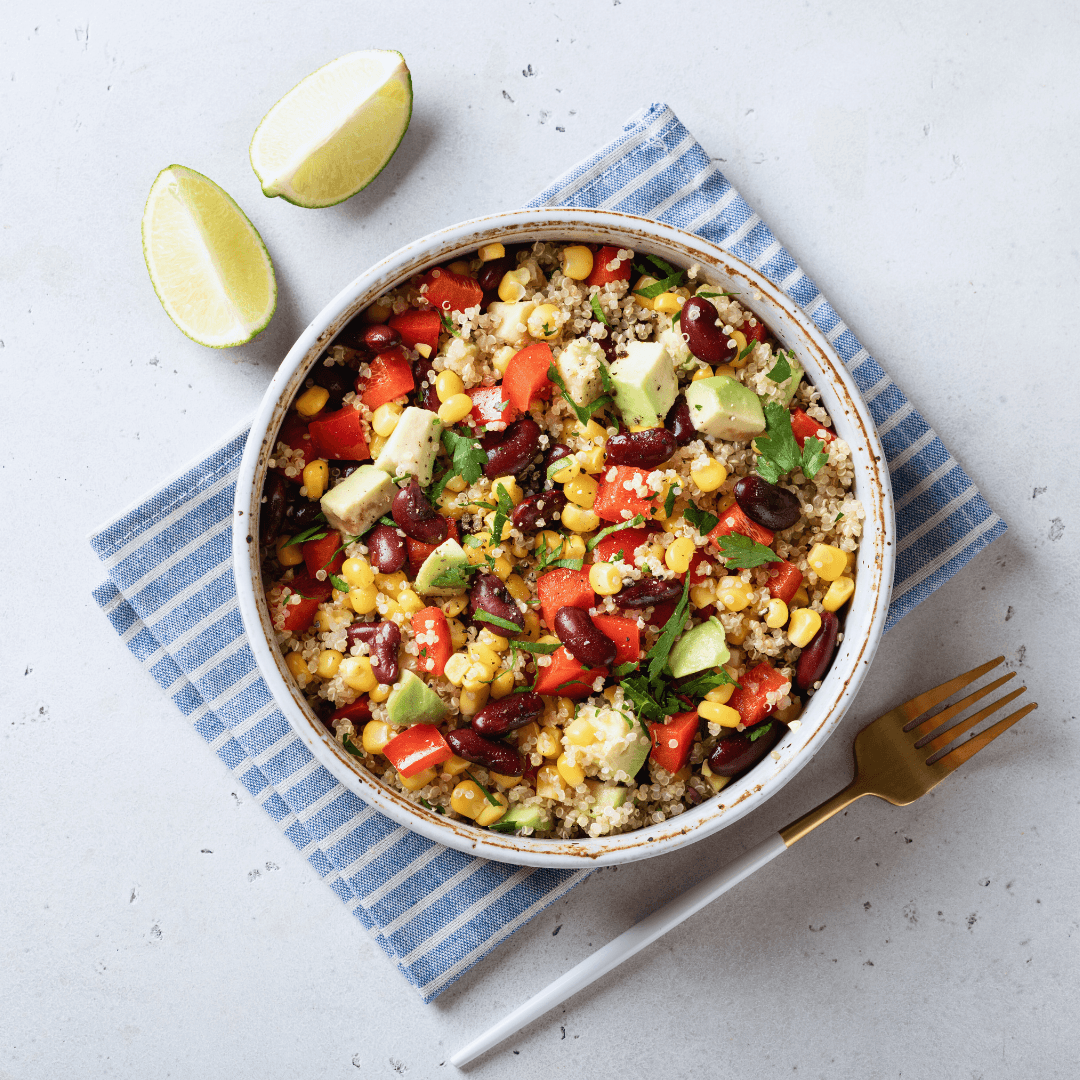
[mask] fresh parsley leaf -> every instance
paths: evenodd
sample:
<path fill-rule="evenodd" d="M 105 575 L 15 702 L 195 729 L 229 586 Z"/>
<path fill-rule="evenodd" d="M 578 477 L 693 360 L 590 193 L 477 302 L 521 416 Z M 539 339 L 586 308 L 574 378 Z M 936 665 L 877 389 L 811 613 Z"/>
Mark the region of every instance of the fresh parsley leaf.
<path fill-rule="evenodd" d="M 756 341 L 752 340 L 747 345 L 738 355 L 737 360 L 741 361 L 747 358 L 753 350 L 757 343 Z"/>
<path fill-rule="evenodd" d="M 328 577 L 334 588 L 341 592 L 348 593 L 351 587 L 346 580 L 334 574 L 329 574 Z"/>
<path fill-rule="evenodd" d="M 472 617 L 474 621 L 480 621 L 487 622 L 504 629 L 519 633 L 522 628 L 517 624 L 488 612 L 483 609 L 478 609 Z"/>
<path fill-rule="evenodd" d="M 702 536 L 706 536 L 718 524 L 719 518 L 707 511 L 701 510 L 692 501 L 684 512 L 684 516 Z"/>
<path fill-rule="evenodd" d="M 513 822 L 508 822 L 498 821 L 489 826 L 489 831 L 501 833 L 516 833 L 522 827 Z"/>
<path fill-rule="evenodd" d="M 666 276 L 670 276 L 683 273 L 658 256 L 650 254 L 645 257 L 656 266 Z"/>
<path fill-rule="evenodd" d="M 462 542 L 463 547 L 471 548 L 478 547 L 482 547 L 484 543 L 484 538 L 479 534 L 470 534 L 465 536 Z"/>
<path fill-rule="evenodd" d="M 653 696 L 643 674 L 636 677 L 625 679 L 622 684 L 624 692 L 633 701 L 638 715 L 654 721 L 662 721 L 665 714 L 663 709 Z"/>
<path fill-rule="evenodd" d="M 749 733 L 749 738 L 752 743 L 771 729 L 772 723 L 770 720 L 770 722 L 757 726 L 753 731 Z"/>
<path fill-rule="evenodd" d="M 614 394 L 614 381 L 606 362 L 601 360 L 599 366 L 599 371 L 604 391 L 608 394 Z"/>
<path fill-rule="evenodd" d="M 425 799 L 421 797 L 420 802 L 428 809 L 440 814 L 444 814 L 443 806 L 439 805 L 434 806 Z"/>
<path fill-rule="evenodd" d="M 639 664 L 636 660 L 616 666 L 613 671 L 613 675 L 618 679 L 622 679 L 638 668 Z"/>
<path fill-rule="evenodd" d="M 454 325 L 450 316 L 444 312 L 439 312 L 442 325 L 444 330 L 452 335 L 456 337 L 461 337 L 461 333 Z"/>
<path fill-rule="evenodd" d="M 681 309 L 673 315 L 671 323 L 673 329 L 680 320 L 682 315 L 682 309 Z"/>
<path fill-rule="evenodd" d="M 610 561 L 612 562 L 625 561 L 625 549 L 620 549 L 613 557 Z"/>
<path fill-rule="evenodd" d="M 701 698 L 710 691 L 721 685 L 738 685 L 724 669 L 720 667 L 718 671 L 699 675 L 693 679 L 678 686 L 677 692 L 696 699 Z"/>
<path fill-rule="evenodd" d="M 434 503 L 443 493 L 448 483 L 455 475 L 453 469 L 448 469 L 438 480 L 433 483 L 426 493 L 430 502 Z"/>
<path fill-rule="evenodd" d="M 700 292 L 696 294 L 703 298 L 711 299 L 720 296 L 726 296 L 730 297 L 738 294 L 730 292 Z"/>
<path fill-rule="evenodd" d="M 470 771 L 466 770 L 465 775 L 469 777 L 480 789 L 491 804 L 496 806 L 500 805 L 498 801 L 473 775 Z"/>
<path fill-rule="evenodd" d="M 844 512 L 839 512 L 834 519 L 834 522 L 841 520 L 844 516 Z"/>
<path fill-rule="evenodd" d="M 474 437 L 462 435 L 448 428 L 443 430 L 441 438 L 443 445 L 453 461 L 453 473 L 461 476 L 469 484 L 475 483 L 481 475 L 484 467 L 488 462 L 488 456 Z"/>
<path fill-rule="evenodd" d="M 681 493 L 681 488 L 675 485 L 669 487 L 664 504 L 664 511 L 665 517 L 670 517 L 678 494 Z"/>
<path fill-rule="evenodd" d="M 536 654 L 544 655 L 548 655 L 556 651 L 561 646 L 557 643 L 537 643 L 520 640 L 514 641 L 514 647 Z"/>
<path fill-rule="evenodd" d="M 755 469 L 768 483 L 775 483 L 781 477 L 802 465 L 802 453 L 793 434 L 788 409 L 776 402 L 769 402 L 764 407 L 767 434 L 756 438 L 753 444 L 760 454 Z"/>
<path fill-rule="evenodd" d="M 456 565 L 445 570 L 432 580 L 431 587 L 445 589 L 467 589 L 469 582 L 469 575 L 478 571 L 479 567 L 470 565 Z"/>
<path fill-rule="evenodd" d="M 594 549 L 599 542 L 607 536 L 627 528 L 644 526 L 645 521 L 644 517 L 639 514 L 629 520 L 606 528 L 602 530 L 586 542 L 586 548 L 590 551 Z"/>
<path fill-rule="evenodd" d="M 477 500 L 469 505 L 481 507 L 485 509 L 492 510 L 498 509 L 497 504 Z"/>
<path fill-rule="evenodd" d="M 824 449 L 824 443 L 815 437 L 809 437 L 805 439 L 802 453 L 803 457 L 802 470 L 807 477 L 812 479 L 816 474 L 828 461 L 828 453 Z"/>
<path fill-rule="evenodd" d="M 506 521 L 513 513 L 514 505 L 504 486 L 500 484 L 494 490 L 497 502 L 491 528 L 491 536 L 495 544 L 500 543 Z"/>
<path fill-rule="evenodd" d="M 398 528 L 397 523 L 390 515 L 384 515 L 379 519 L 379 523 L 394 528 Z"/>
<path fill-rule="evenodd" d="M 634 294 L 649 299 L 654 298 L 682 284 L 683 273 L 680 271 L 634 291 Z"/>
<path fill-rule="evenodd" d="M 591 418 L 592 413 L 588 408 L 578 405 L 569 393 L 564 380 L 555 365 L 550 364 L 547 374 L 548 379 L 558 387 L 564 399 L 571 407 L 582 425 L 586 426 Z"/>
<path fill-rule="evenodd" d="M 305 542 L 309 540 L 315 540 L 325 538 L 328 534 L 324 524 L 315 524 L 290 539 L 283 547 L 291 546 Z M 319 516 L 325 524 L 326 519 L 324 515 L 320 513 Z"/>
<path fill-rule="evenodd" d="M 362 749 L 358 747 L 353 742 L 349 734 L 345 733 L 342 738 L 342 746 L 351 755 L 362 759 L 365 755 Z"/>
<path fill-rule="evenodd" d="M 691 576 L 687 573 L 683 588 L 682 595 L 674 611 L 666 623 L 660 635 L 647 656 L 650 661 L 648 675 L 650 680 L 657 680 L 667 664 L 668 657 L 677 637 L 681 634 L 686 620 L 689 603 L 688 594 Z"/>
<path fill-rule="evenodd" d="M 564 568 L 579 571 L 583 569 L 583 558 L 569 559 L 558 559 L 545 564 L 545 569 Z"/>
<path fill-rule="evenodd" d="M 774 367 L 767 374 L 767 378 L 778 383 L 782 382 L 790 378 L 791 374 L 791 368 L 787 358 L 783 352 L 777 354 L 777 361 Z"/>
<path fill-rule="evenodd" d="M 731 533 L 720 538 L 717 542 L 721 558 L 725 560 L 725 564 L 728 569 L 746 569 L 758 567 L 766 563 L 783 560 L 769 548 L 739 533 Z"/>
<path fill-rule="evenodd" d="M 601 307 L 597 294 L 593 294 L 590 298 L 591 307 L 596 319 L 606 326 L 611 326 Z"/>

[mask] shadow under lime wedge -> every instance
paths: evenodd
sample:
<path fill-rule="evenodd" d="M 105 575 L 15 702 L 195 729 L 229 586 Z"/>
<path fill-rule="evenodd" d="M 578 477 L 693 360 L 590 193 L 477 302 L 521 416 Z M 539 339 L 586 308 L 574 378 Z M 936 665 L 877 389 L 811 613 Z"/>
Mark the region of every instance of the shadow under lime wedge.
<path fill-rule="evenodd" d="M 221 348 L 247 343 L 267 326 L 276 308 L 277 290 L 272 261 L 258 232 L 230 195 L 204 175 L 175 163 L 160 172 L 152 185 L 142 219 L 143 250 L 151 281 L 166 313 L 186 336 L 207 347 Z"/>
<path fill-rule="evenodd" d="M 267 197 L 277 197 L 306 208 L 327 207 L 346 200 L 367 186 L 384 168 L 397 149 L 410 123 L 413 96 L 410 73 L 400 52 L 385 50 L 366 50 L 341 56 L 306 77 L 273 106 L 256 128 L 249 150 L 251 163 Z"/>

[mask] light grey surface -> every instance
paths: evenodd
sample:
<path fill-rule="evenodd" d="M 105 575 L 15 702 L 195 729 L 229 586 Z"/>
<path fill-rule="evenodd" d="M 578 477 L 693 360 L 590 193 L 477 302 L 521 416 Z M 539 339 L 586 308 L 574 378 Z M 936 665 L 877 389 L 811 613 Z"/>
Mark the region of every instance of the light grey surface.
<path fill-rule="evenodd" d="M 711 866 L 734 856 L 847 782 L 850 739 L 863 719 L 998 652 L 1025 678 L 1041 708 L 930 797 L 904 811 L 864 800 L 615 974 L 477 1063 L 475 1077 L 615 1075 L 802 1077 L 1074 1077 L 1079 1053 L 1077 969 L 1077 516 L 1074 321 L 1080 267 L 1077 24 L 1068 4 L 842 3 L 828 4 L 470 4 L 212 4 L 14 4 L 4 13 L 0 129 L 0 360 L 6 386 L 0 711 L 0 1079 L 82 1076 L 440 1077 L 449 1051 Z M 650 100 L 667 100 L 925 415 L 1008 523 L 1011 531 L 887 635 L 856 707 L 818 758 L 758 813 L 681 854 L 596 874 L 426 1007 L 124 651 L 88 596 L 100 572 L 82 536 L 243 420 L 300 327 L 356 272 L 411 238 L 468 216 L 518 204 L 617 131 L 627 115 Z M 303 75 L 344 50 L 400 47 L 414 74 L 417 107 L 403 147 L 372 188 L 338 208 L 310 212 L 263 198 L 245 156 L 250 133 L 269 106 Z M 217 179 L 253 218 L 276 261 L 281 302 L 269 330 L 247 348 L 212 353 L 184 339 L 159 308 L 141 262 L 138 223 L 155 172 L 177 161 Z"/>

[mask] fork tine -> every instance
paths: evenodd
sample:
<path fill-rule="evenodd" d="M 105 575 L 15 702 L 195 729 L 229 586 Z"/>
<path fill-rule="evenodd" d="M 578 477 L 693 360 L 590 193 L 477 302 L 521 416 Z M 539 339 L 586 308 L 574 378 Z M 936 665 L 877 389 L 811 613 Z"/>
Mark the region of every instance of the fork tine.
<path fill-rule="evenodd" d="M 1010 716 L 999 721 L 986 730 L 940 758 L 935 764 L 945 768 L 946 774 L 950 773 L 960 765 L 967 761 L 1006 730 L 1036 708 L 1038 704 L 1033 702 L 1025 706 Z"/>
<path fill-rule="evenodd" d="M 1022 686 L 987 706 L 972 716 L 961 721 L 931 740 L 924 742 L 920 739 L 915 745 L 917 749 L 924 749 L 929 756 L 946 747 L 962 734 L 974 727 L 1026 691 L 1026 687 Z"/>
<path fill-rule="evenodd" d="M 912 720 L 980 677 L 1004 661 L 1004 655 L 999 657 L 921 694 L 893 710 L 900 712 Z"/>
<path fill-rule="evenodd" d="M 1010 680 L 1015 676 L 1015 672 L 1010 672 L 958 702 L 936 714 L 909 722 L 903 727 L 906 732 L 923 726 L 930 725 L 923 738 L 940 725 L 950 720 L 978 701 Z M 922 743 L 916 742 L 917 748 Z"/>

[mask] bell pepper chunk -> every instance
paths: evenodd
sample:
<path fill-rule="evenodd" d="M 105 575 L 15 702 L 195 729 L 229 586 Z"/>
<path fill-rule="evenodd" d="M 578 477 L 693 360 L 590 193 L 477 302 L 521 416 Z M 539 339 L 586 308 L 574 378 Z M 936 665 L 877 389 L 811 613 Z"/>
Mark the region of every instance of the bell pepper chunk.
<path fill-rule="evenodd" d="M 634 561 L 634 554 L 638 547 L 647 542 L 657 529 L 648 527 L 623 529 L 602 538 L 593 549 L 594 562 L 610 562 L 619 551 L 623 552 L 625 562 L 631 565 Z"/>
<path fill-rule="evenodd" d="M 599 677 L 606 677 L 609 669 L 601 667 L 588 670 L 561 645 L 550 657 L 551 661 L 550 665 L 540 668 L 535 687 L 535 692 L 542 695 L 566 697 L 575 700 L 583 699 L 593 693 L 593 683 Z"/>
<path fill-rule="evenodd" d="M 299 575 L 286 585 L 282 602 L 276 605 L 272 614 L 275 629 L 283 629 L 298 638 L 311 626 L 320 604 L 329 599 L 333 590 L 329 581 L 321 581 L 307 575 Z M 289 601 L 297 596 L 301 598 L 296 604 Z"/>
<path fill-rule="evenodd" d="M 522 413 L 527 412 L 532 401 L 550 396 L 554 387 L 547 374 L 554 361 L 552 350 L 546 342 L 538 342 L 525 347 L 512 357 L 503 377 L 503 383 L 508 400 Z"/>
<path fill-rule="evenodd" d="M 557 568 L 546 572 L 539 577 L 537 583 L 537 590 L 545 623 L 550 629 L 554 629 L 555 617 L 560 609 L 567 606 L 580 608 L 587 610 L 595 606 L 596 599 L 594 591 L 589 583 L 588 571 Z"/>
<path fill-rule="evenodd" d="M 620 260 L 618 254 L 620 249 L 616 246 L 601 246 L 594 256 L 593 268 L 585 283 L 587 287 L 604 285 L 614 281 L 629 281 L 632 268 L 632 259 Z M 616 264 L 613 268 L 609 268 L 612 263 Z"/>
<path fill-rule="evenodd" d="M 649 724 L 652 746 L 650 757 L 662 768 L 670 774 L 675 774 L 687 764 L 698 732 L 699 720 L 697 711 L 675 714 L 666 724 L 655 722 Z"/>
<path fill-rule="evenodd" d="M 718 523 L 708 535 L 708 540 L 718 547 L 718 542 L 721 537 L 734 533 L 738 533 L 766 546 L 771 545 L 774 539 L 774 533 L 768 529 L 750 520 L 736 502 L 721 515 Z"/>
<path fill-rule="evenodd" d="M 415 641 L 419 648 L 417 666 L 419 671 L 437 676 L 443 675 L 446 663 L 453 651 L 451 634 L 445 613 L 439 607 L 429 606 L 414 614 L 411 621 Z"/>
<path fill-rule="evenodd" d="M 436 268 L 421 277 L 420 285 L 428 285 L 424 296 L 437 312 L 462 311 L 483 304 L 483 290 L 475 279 L 454 273 L 443 268 Z"/>
<path fill-rule="evenodd" d="M 345 560 L 342 535 L 335 530 L 329 530 L 324 538 L 305 541 L 300 547 L 309 576 L 315 578 L 319 570 L 326 570 L 327 576 L 339 573 Z"/>
<path fill-rule="evenodd" d="M 359 378 L 357 390 L 361 393 L 361 400 L 364 405 L 373 411 L 384 404 L 412 392 L 415 386 L 412 366 L 405 353 L 398 345 L 378 354 L 370 363 L 370 374 L 365 383 Z"/>
<path fill-rule="evenodd" d="M 337 710 L 329 717 L 327 724 L 332 727 L 333 721 L 340 719 L 348 719 L 352 721 L 366 721 L 371 718 L 371 708 L 369 699 L 365 696 Z"/>
<path fill-rule="evenodd" d="M 792 432 L 798 445 L 802 449 L 807 438 L 814 437 L 826 444 L 836 438 L 834 433 L 809 416 L 802 408 L 796 408 L 791 411 L 791 418 Z"/>
<path fill-rule="evenodd" d="M 363 461 L 369 459 L 371 455 L 363 429 L 359 412 L 349 404 L 341 409 L 313 421 L 310 426 L 312 442 L 320 455 L 329 460 Z"/>
<path fill-rule="evenodd" d="M 430 724 L 415 724 L 397 735 L 387 743 L 382 752 L 404 777 L 410 777 L 428 768 L 448 760 L 454 753 L 437 727 Z"/>
<path fill-rule="evenodd" d="M 600 480 L 593 508 L 594 512 L 603 520 L 615 523 L 622 523 L 640 514 L 647 520 L 651 519 L 657 511 L 663 511 L 662 501 L 657 493 L 650 490 L 646 481 L 649 471 L 632 466 L 613 466 L 616 475 L 609 481 L 612 469 L 608 469 Z"/>
<path fill-rule="evenodd" d="M 796 565 L 786 561 L 778 563 L 771 563 L 768 567 L 770 574 L 768 585 L 769 592 L 772 597 L 780 599 L 789 604 L 802 583 L 803 577 L 802 573 Z"/>
<path fill-rule="evenodd" d="M 417 345 L 422 344 L 430 348 L 433 352 L 437 350 L 442 323 L 438 312 L 432 309 L 420 310 L 410 309 L 389 317 L 388 326 L 400 334 L 402 343 L 406 348 L 415 349 Z"/>
<path fill-rule="evenodd" d="M 505 384 L 488 387 L 476 387 L 466 391 L 474 404 L 468 422 L 474 426 L 482 425 L 493 431 L 500 431 L 519 417 L 519 409 L 510 401 Z"/>
<path fill-rule="evenodd" d="M 287 416 L 278 434 L 274 444 L 275 451 L 278 443 L 283 443 L 293 451 L 300 451 L 303 459 L 299 462 L 290 461 L 289 465 L 279 464 L 275 469 L 287 479 L 297 483 L 302 483 L 302 470 L 306 465 L 320 456 L 320 451 L 314 443 L 308 424 L 294 412 Z M 294 475 L 289 475 L 285 468 L 294 469 Z"/>
<path fill-rule="evenodd" d="M 640 657 L 640 629 L 635 618 L 610 615 L 598 615 L 593 617 L 593 623 L 601 632 L 616 644 L 615 665 L 638 661 Z"/>
<path fill-rule="evenodd" d="M 785 688 L 790 689 L 790 680 L 765 661 L 741 675 L 739 683 L 728 702 L 729 706 L 739 712 L 743 725 L 747 727 L 757 724 L 775 711 L 777 706 L 776 701 L 770 703 L 766 696 L 771 693 L 779 694 Z"/>

